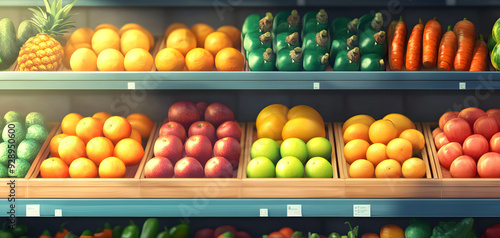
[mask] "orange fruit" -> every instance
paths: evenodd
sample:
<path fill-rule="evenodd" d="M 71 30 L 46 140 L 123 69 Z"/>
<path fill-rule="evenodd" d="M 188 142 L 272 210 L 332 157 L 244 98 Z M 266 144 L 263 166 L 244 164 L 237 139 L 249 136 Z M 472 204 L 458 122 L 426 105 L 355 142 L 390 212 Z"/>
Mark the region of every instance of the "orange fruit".
<path fill-rule="evenodd" d="M 70 66 L 73 71 L 96 71 L 97 69 L 97 57 L 93 50 L 86 48 L 79 48 L 74 52 L 70 58 Z"/>
<path fill-rule="evenodd" d="M 151 54 L 147 51 L 141 48 L 136 48 L 132 49 L 125 55 L 124 60 L 124 67 L 126 71 L 149 71 L 153 68 L 154 60 Z"/>
<path fill-rule="evenodd" d="M 396 126 L 389 120 L 382 119 L 374 122 L 370 125 L 369 130 L 369 137 L 371 142 L 374 143 L 381 143 L 386 144 L 393 139 L 397 137 L 398 133 Z"/>
<path fill-rule="evenodd" d="M 401 114 L 397 113 L 392 113 L 387 115 L 382 119 L 387 119 L 394 123 L 397 129 L 397 136 L 399 136 L 404 130 L 409 129 L 415 129 L 415 126 L 413 122 L 407 117 Z"/>
<path fill-rule="evenodd" d="M 325 137 L 326 134 L 324 126 L 317 121 L 309 118 L 303 117 L 297 117 L 287 121 L 282 130 L 282 139 L 285 140 L 289 138 L 298 138 L 302 140 L 306 143 L 311 139 L 315 137 Z"/>
<path fill-rule="evenodd" d="M 88 27 L 81 27 L 83 28 L 79 28 L 72 33 L 69 39 L 69 42 L 71 42 L 71 44 L 76 45 L 81 43 L 85 43 L 90 44 L 94 33 L 94 30 Z"/>
<path fill-rule="evenodd" d="M 345 131 L 343 135 L 344 144 L 354 139 L 362 139 L 366 141 L 370 141 L 368 132 L 370 127 L 362 123 L 356 123 L 351 125 L 345 130 Z"/>
<path fill-rule="evenodd" d="M 70 164 L 69 169 L 69 174 L 71 178 L 93 178 L 97 177 L 98 171 L 97 172 L 97 167 L 94 163 L 94 162 L 87 158 L 82 157 L 76 159 Z"/>
<path fill-rule="evenodd" d="M 421 178 L 426 176 L 426 165 L 424 161 L 423 160 L 419 158 L 414 157 L 405 161 L 402 165 L 402 171 L 403 177 L 408 178 Z"/>
<path fill-rule="evenodd" d="M 59 157 L 58 148 L 60 141 L 64 138 L 68 136 L 68 135 L 63 133 L 61 134 L 60 134 L 53 136 L 49 144 L 50 152 L 50 156 L 53 157 Z"/>
<path fill-rule="evenodd" d="M 97 68 L 101 71 L 124 71 L 124 57 L 122 53 L 118 50 L 114 49 L 105 49 L 98 55 L 97 60 Z"/>
<path fill-rule="evenodd" d="M 216 31 L 225 33 L 231 40 L 234 48 L 239 49 L 241 48 L 241 32 L 237 27 L 230 25 L 225 25 L 220 27 L 216 30 Z"/>
<path fill-rule="evenodd" d="M 172 48 L 164 48 L 158 52 L 155 58 L 155 64 L 158 71 L 183 71 L 185 66 L 185 59 L 181 52 L 176 49 Z"/>
<path fill-rule="evenodd" d="M 94 137 L 87 143 L 86 148 L 86 152 L 88 159 L 89 159 L 94 162 L 98 167 L 102 161 L 103 160 L 108 157 L 112 156 L 114 151 L 114 146 L 112 142 L 108 138 L 104 137 Z"/>
<path fill-rule="evenodd" d="M 367 141 L 360 139 L 355 139 L 345 144 L 344 149 L 344 156 L 347 162 L 347 163 L 351 164 L 355 161 L 361 159 L 366 159 L 366 154 L 367 150 L 370 145 Z"/>
<path fill-rule="evenodd" d="M 142 138 L 140 134 L 136 129 L 132 129 L 131 134 L 129 138 L 131 138 L 142 144 Z"/>
<path fill-rule="evenodd" d="M 189 29 L 189 27 L 183 23 L 182 23 L 176 22 L 178 23 L 173 23 L 167 27 L 167 29 L 165 31 L 165 38 L 168 38 L 171 32 L 172 32 L 177 29 Z"/>
<path fill-rule="evenodd" d="M 77 49 L 71 42 L 67 42 L 67 43 L 64 47 L 64 54 L 63 63 L 66 68 L 71 69 L 70 62 L 70 60 L 72 55 Z"/>
<path fill-rule="evenodd" d="M 380 238 L 405 238 L 405 234 L 403 228 L 400 227 L 400 226 L 393 224 L 389 224 L 382 226 L 380 230 Z"/>
<path fill-rule="evenodd" d="M 282 115 L 284 121 L 287 121 L 287 114 L 289 110 L 288 107 L 285 106 L 281 104 L 273 104 L 268 106 L 267 106 L 259 112 L 259 113 L 256 119 L 256 127 L 259 127 L 260 125 L 265 119 L 267 117 L 274 114 Z"/>
<path fill-rule="evenodd" d="M 96 113 L 91 117 L 93 117 L 99 119 L 102 124 L 104 125 L 104 123 L 108 118 L 112 116 L 110 113 L 106 112 L 98 112 Z"/>
<path fill-rule="evenodd" d="M 365 159 L 359 159 L 357 160 L 356 160 L 350 164 L 349 169 L 349 176 L 352 178 L 372 178 L 374 175 L 375 166 L 369 161 Z"/>
<path fill-rule="evenodd" d="M 299 117 L 304 117 L 312 119 L 324 126 L 324 122 L 322 117 L 318 111 L 311 107 L 306 105 L 297 105 L 289 109 L 287 115 L 287 119 L 290 120 Z"/>
<path fill-rule="evenodd" d="M 215 56 L 221 50 L 228 47 L 233 47 L 231 39 L 224 33 L 222 32 L 212 32 L 206 37 L 204 45 L 204 48 L 210 52 L 211 54 Z"/>
<path fill-rule="evenodd" d="M 145 29 L 142 25 L 135 23 L 127 23 L 120 28 L 118 32 L 121 37 L 126 31 L 134 29 L 138 30 L 142 30 Z"/>
<path fill-rule="evenodd" d="M 414 154 L 419 152 L 424 148 L 425 144 L 425 139 L 422 133 L 419 131 L 415 129 L 406 129 L 400 134 L 399 138 L 402 138 L 407 140 L 411 142 L 413 151 Z"/>
<path fill-rule="evenodd" d="M 366 159 L 371 162 L 374 166 L 376 166 L 382 161 L 388 159 L 386 152 L 386 145 L 381 143 L 374 143 L 369 146 L 366 152 Z"/>
<path fill-rule="evenodd" d="M 92 117 L 86 117 L 81 119 L 78 123 L 76 127 L 76 135 L 82 139 L 87 145 L 88 141 L 95 137 L 99 137 L 103 135 L 103 126 L 99 119 Z"/>
<path fill-rule="evenodd" d="M 348 126 L 349 126 L 356 123 L 362 123 L 368 126 L 370 126 L 375 120 L 374 118 L 368 115 L 361 114 L 352 117 L 345 121 L 342 128 L 342 133 L 344 133 Z"/>
<path fill-rule="evenodd" d="M 218 71 L 243 71 L 245 63 L 245 59 L 242 53 L 234 48 L 229 47 L 223 49 L 219 51 L 215 57 L 215 66 Z"/>
<path fill-rule="evenodd" d="M 62 133 L 69 135 L 76 135 L 76 127 L 78 123 L 83 117 L 83 116 L 77 113 L 70 113 L 65 116 L 61 122 L 61 127 Z"/>
<path fill-rule="evenodd" d="M 189 71 L 212 71 L 214 66 L 214 58 L 212 54 L 208 51 L 202 48 L 196 48 L 191 50 L 186 54 L 185 58 L 185 62 L 186 66 Z"/>
<path fill-rule="evenodd" d="M 388 159 L 379 163 L 375 168 L 375 176 L 378 178 L 400 178 L 402 174 L 401 168 L 401 164 L 397 161 L 392 159 Z"/>
<path fill-rule="evenodd" d="M 197 43 L 197 47 L 202 48 L 204 48 L 204 43 L 207 36 L 211 33 L 215 31 L 210 25 L 203 23 L 198 23 L 191 26 L 190 30 L 192 31 L 196 38 Z"/>
<path fill-rule="evenodd" d="M 380 238 L 380 236 L 378 234 L 374 233 L 363 233 L 361 237 L 362 238 Z"/>
<path fill-rule="evenodd" d="M 137 130 L 142 138 L 149 138 L 149 137 L 154 126 L 154 123 L 152 119 L 147 115 L 143 113 L 133 113 L 126 117 L 126 118 L 129 122 L 131 124 L 132 128 Z"/>
<path fill-rule="evenodd" d="M 396 138 L 392 140 L 387 144 L 386 152 L 387 156 L 389 159 L 393 159 L 397 161 L 401 164 L 412 156 L 413 152 L 412 151 L 412 145 L 408 140 L 400 138 Z"/>
<path fill-rule="evenodd" d="M 166 48 L 174 48 L 178 50 L 185 56 L 191 50 L 195 48 L 197 44 L 195 35 L 188 29 L 181 28 L 175 30 L 171 32 L 167 38 L 166 43 Z"/>
<path fill-rule="evenodd" d="M 77 136 L 69 135 L 61 140 L 58 147 L 59 154 L 61 159 L 69 166 L 73 160 L 74 160 L 80 157 L 86 157 L 86 147 L 84 141 L 78 137 Z"/>
<path fill-rule="evenodd" d="M 135 29 L 131 29 L 126 31 L 121 35 L 120 42 L 120 46 L 121 52 L 125 55 L 131 50 L 136 48 L 140 48 L 146 50 L 144 51 L 149 51 L 150 47 L 150 44 L 148 36 L 141 30 Z"/>
<path fill-rule="evenodd" d="M 126 167 L 124 163 L 118 158 L 114 157 L 108 157 L 103 160 L 100 165 L 98 169 L 98 173 L 100 178 L 121 178 L 125 177 L 126 171 Z"/>
<path fill-rule="evenodd" d="M 93 36 L 91 42 L 92 48 L 96 54 L 97 55 L 98 55 L 103 51 L 106 49 L 111 49 L 120 50 L 120 37 L 116 31 L 110 29 L 104 28 L 106 29 L 101 29 L 96 31 Z"/>
<path fill-rule="evenodd" d="M 119 116 L 112 116 L 106 120 L 103 126 L 103 132 L 104 136 L 111 140 L 115 145 L 121 140 L 127 138 L 129 138 L 131 133 L 132 127 L 130 123 L 126 118 Z"/>
<path fill-rule="evenodd" d="M 101 29 L 110 29 L 118 33 L 119 31 L 119 29 L 115 26 L 112 24 L 105 23 L 101 24 L 95 27 L 94 32 L 95 32 Z"/>
<path fill-rule="evenodd" d="M 283 115 L 279 114 L 271 114 L 265 118 L 264 121 L 260 122 L 259 126 L 257 128 L 256 126 L 257 132 L 257 138 L 270 138 L 274 140 L 282 140 L 282 132 L 283 128 L 287 122 L 286 118 Z"/>
<path fill-rule="evenodd" d="M 144 155 L 144 150 L 141 144 L 135 140 L 131 138 L 126 138 L 121 140 L 115 145 L 113 156 L 118 158 L 124 162 L 125 166 L 133 166 L 139 164 L 142 159 Z"/>
<path fill-rule="evenodd" d="M 61 159 L 56 157 L 49 157 L 42 162 L 40 166 L 40 176 L 43 178 L 67 178 L 69 174 L 69 168 L 67 164 Z"/>

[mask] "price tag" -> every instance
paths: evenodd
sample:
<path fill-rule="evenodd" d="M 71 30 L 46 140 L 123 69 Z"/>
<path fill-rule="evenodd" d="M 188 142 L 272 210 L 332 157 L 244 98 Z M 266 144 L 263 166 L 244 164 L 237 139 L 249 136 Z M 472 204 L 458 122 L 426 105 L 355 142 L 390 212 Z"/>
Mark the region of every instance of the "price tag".
<path fill-rule="evenodd" d="M 353 216 L 356 217 L 370 217 L 371 215 L 371 205 L 369 204 L 357 204 L 353 205 Z"/>
<path fill-rule="evenodd" d="M 302 217 L 302 208 L 300 204 L 296 205 L 287 205 L 287 216 L 290 217 Z"/>
<path fill-rule="evenodd" d="M 55 209 L 55 215 L 54 213 L 55 217 L 62 217 L 62 209 Z"/>
<path fill-rule="evenodd" d="M 466 88 L 466 82 L 459 82 L 459 89 L 461 90 L 465 90 Z"/>
<path fill-rule="evenodd" d="M 40 215 L 40 205 L 38 204 L 27 204 L 26 207 L 26 216 L 29 217 L 39 217 Z"/>
<path fill-rule="evenodd" d="M 318 82 L 314 82 L 313 85 L 313 89 L 316 90 L 320 89 L 320 83 Z"/>
<path fill-rule="evenodd" d="M 136 89 L 135 82 L 128 82 L 128 86 L 127 84 L 129 90 L 135 90 Z"/>
<path fill-rule="evenodd" d="M 268 209 L 266 208 L 261 208 L 260 211 L 260 217 L 268 217 Z"/>

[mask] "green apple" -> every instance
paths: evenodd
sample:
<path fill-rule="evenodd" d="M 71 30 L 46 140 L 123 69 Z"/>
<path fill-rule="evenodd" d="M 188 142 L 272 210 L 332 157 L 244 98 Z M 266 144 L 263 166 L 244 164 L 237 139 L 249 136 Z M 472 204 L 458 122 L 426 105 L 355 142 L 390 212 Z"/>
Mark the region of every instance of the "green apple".
<path fill-rule="evenodd" d="M 332 146 L 329 140 L 323 137 L 316 137 L 309 140 L 306 145 L 307 146 L 308 156 L 309 159 L 315 157 L 321 157 L 330 160 L 332 152 Z"/>
<path fill-rule="evenodd" d="M 327 159 L 320 157 L 313 157 L 306 163 L 305 168 L 305 177 L 308 178 L 333 178 L 333 169 L 331 164 Z"/>
<path fill-rule="evenodd" d="M 268 138 L 260 138 L 253 143 L 251 147 L 250 155 L 252 159 L 258 157 L 262 156 L 267 158 L 273 162 L 275 164 L 279 161 L 281 157 L 280 154 L 280 148 L 278 144 L 275 140 Z"/>
<path fill-rule="evenodd" d="M 275 166 L 273 162 L 267 158 L 260 156 L 262 157 L 257 157 L 252 159 L 248 164 L 246 169 L 248 178 L 274 178 L 275 176 Z"/>
<path fill-rule="evenodd" d="M 279 178 L 302 178 L 304 174 L 304 166 L 302 162 L 297 158 L 293 156 L 286 156 L 279 160 L 276 166 L 276 177 Z"/>
<path fill-rule="evenodd" d="M 289 156 L 293 156 L 300 160 L 303 164 L 305 164 L 308 158 L 308 152 L 307 147 L 305 142 L 300 139 L 296 138 L 288 138 L 282 142 L 280 149 L 281 156 L 284 157 Z"/>

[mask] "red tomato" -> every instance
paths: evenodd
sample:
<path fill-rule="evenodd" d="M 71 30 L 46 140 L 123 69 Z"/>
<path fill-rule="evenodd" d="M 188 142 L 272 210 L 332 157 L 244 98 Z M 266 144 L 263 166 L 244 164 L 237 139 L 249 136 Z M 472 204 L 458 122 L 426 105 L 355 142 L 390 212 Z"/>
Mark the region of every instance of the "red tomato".
<path fill-rule="evenodd" d="M 442 132 L 437 135 L 436 136 L 434 139 L 437 150 L 438 150 L 443 146 L 449 143 L 450 142 L 444 133 L 445 132 Z"/>
<path fill-rule="evenodd" d="M 477 169 L 476 165 L 476 161 L 471 157 L 467 155 L 462 155 L 454 160 L 451 165 L 450 168 L 450 172 L 452 177 L 455 178 L 474 178 L 476 174 Z"/>
<path fill-rule="evenodd" d="M 439 127 L 440 129 L 444 129 L 444 124 L 445 126 L 446 122 L 454 118 L 457 118 L 459 114 L 459 112 L 457 111 L 449 111 L 447 112 L 446 112 L 440 117 L 439 122 Z"/>
<path fill-rule="evenodd" d="M 271 233 L 266 237 L 271 238 L 286 238 L 285 235 L 277 231 L 275 231 Z"/>
<path fill-rule="evenodd" d="M 500 132 L 494 134 L 490 140 L 490 150 L 491 152 L 495 152 L 500 153 Z"/>
<path fill-rule="evenodd" d="M 462 144 L 465 139 L 469 136 L 472 135 L 472 128 L 466 120 L 462 118 L 453 118 L 446 123 L 443 130 L 445 134 L 450 142 L 457 142 L 461 144 Z"/>
<path fill-rule="evenodd" d="M 486 114 L 493 117 L 496 121 L 500 129 L 500 109 L 488 109 L 490 110 L 486 111 Z"/>
<path fill-rule="evenodd" d="M 500 154 L 495 152 L 489 152 L 485 154 L 484 154 L 479 160 L 477 164 L 477 170 L 480 177 L 485 178 L 500 178 Z"/>
<path fill-rule="evenodd" d="M 475 134 L 480 134 L 484 136 L 487 140 L 490 140 L 493 135 L 499 131 L 499 127 L 497 123 L 495 118 L 487 115 L 479 118 L 476 120 L 473 126 L 473 130 Z"/>
<path fill-rule="evenodd" d="M 483 110 L 476 107 L 471 107 L 463 109 L 459 114 L 458 117 L 465 119 L 469 124 L 472 129 L 473 126 L 475 121 L 479 118 L 487 115 Z"/>
<path fill-rule="evenodd" d="M 450 142 L 442 147 L 438 152 L 438 159 L 441 165 L 442 166 L 448 170 L 449 170 L 452 162 L 457 158 L 463 154 L 461 145 L 457 142 Z"/>
<path fill-rule="evenodd" d="M 463 154 L 466 155 L 470 156 L 472 158 L 476 161 L 484 154 L 488 152 L 489 152 L 489 143 L 488 141 L 483 135 L 479 134 L 475 134 L 466 138 L 466 139 L 463 144 Z"/>
<path fill-rule="evenodd" d="M 435 128 L 432 132 L 432 135 L 434 139 L 438 134 L 443 133 L 443 130 L 440 128 L 439 127 Z"/>

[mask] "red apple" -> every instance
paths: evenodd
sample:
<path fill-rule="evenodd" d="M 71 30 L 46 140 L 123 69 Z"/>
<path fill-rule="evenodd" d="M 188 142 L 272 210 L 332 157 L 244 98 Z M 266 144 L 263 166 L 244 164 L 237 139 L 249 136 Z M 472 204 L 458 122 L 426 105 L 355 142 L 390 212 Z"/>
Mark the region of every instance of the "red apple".
<path fill-rule="evenodd" d="M 469 136 L 473 134 L 472 133 L 471 127 L 472 128 L 466 120 L 462 118 L 453 118 L 446 123 L 443 130 L 446 136 L 450 142 L 457 142 L 461 144 L 462 144 L 465 139 Z"/>
<path fill-rule="evenodd" d="M 481 117 L 476 120 L 473 126 L 473 130 L 475 134 L 480 134 L 484 136 L 487 140 L 490 140 L 493 135 L 499 131 L 499 126 L 497 123 L 495 118 L 491 116 L 486 115 L 486 116 Z"/>
<path fill-rule="evenodd" d="M 233 176 L 233 168 L 230 162 L 223 157 L 217 156 L 215 156 L 207 161 L 207 162 L 204 169 L 205 175 L 205 177 L 210 178 L 232 178 Z"/>
<path fill-rule="evenodd" d="M 487 115 L 482 109 L 475 107 L 464 108 L 459 114 L 458 117 L 465 119 L 469 124 L 472 129 L 473 126 L 475 121 L 479 118 Z"/>
<path fill-rule="evenodd" d="M 200 116 L 198 110 L 193 102 L 189 101 L 178 101 L 171 105 L 168 111 L 168 120 L 171 121 L 177 122 L 184 126 L 185 130 L 187 131 L 191 124 L 195 122 L 200 120 Z"/>
<path fill-rule="evenodd" d="M 203 135 L 207 137 L 210 141 L 212 145 L 216 142 L 216 132 L 214 127 L 210 122 L 204 121 L 197 121 L 192 124 L 189 128 L 188 133 L 188 137 L 191 137 L 195 135 Z"/>
<path fill-rule="evenodd" d="M 481 156 L 477 163 L 477 169 L 478 173 L 481 178 L 500 178 L 500 154 L 495 152 L 489 152 Z"/>
<path fill-rule="evenodd" d="M 201 102 L 196 103 L 196 107 L 198 111 L 200 116 L 200 120 L 205 120 L 204 117 L 205 111 L 207 107 L 209 104 L 209 103 L 205 101 L 201 101 Z"/>
<path fill-rule="evenodd" d="M 162 121 L 162 125 L 163 125 L 169 122 L 168 117 L 166 118 Z"/>
<path fill-rule="evenodd" d="M 244 231 L 239 231 L 235 234 L 235 238 L 252 238 L 252 236 L 251 235 Z"/>
<path fill-rule="evenodd" d="M 443 130 L 439 127 L 435 128 L 432 132 L 432 135 L 434 139 L 438 134 L 443 132 Z"/>
<path fill-rule="evenodd" d="M 185 148 L 184 149 L 186 153 L 186 156 L 195 158 L 199 161 L 202 166 L 204 166 L 208 160 L 212 157 L 212 145 L 210 141 L 206 136 L 202 135 L 195 135 L 188 138 L 185 144 Z"/>
<path fill-rule="evenodd" d="M 205 228 L 200 230 L 199 230 L 195 233 L 194 238 L 214 238 L 214 230 L 210 228 Z"/>
<path fill-rule="evenodd" d="M 435 145 L 436 145 L 436 149 L 438 150 L 443 146 L 449 143 L 449 141 L 444 132 L 440 132 L 434 139 Z"/>
<path fill-rule="evenodd" d="M 457 118 L 459 114 L 459 112 L 457 111 L 450 111 L 446 112 L 440 117 L 439 122 L 439 128 L 444 129 L 444 124 L 445 126 L 446 122 L 454 118 Z"/>
<path fill-rule="evenodd" d="M 218 102 L 214 102 L 216 103 L 212 103 L 206 108 L 204 117 L 206 121 L 207 121 L 213 124 L 216 129 L 220 125 L 226 121 L 231 121 L 235 120 L 234 114 L 232 110 L 226 104 Z"/>
<path fill-rule="evenodd" d="M 476 174 L 477 169 L 476 162 L 473 158 L 467 155 L 462 155 L 455 159 L 452 163 L 450 167 L 450 172 L 452 177 L 455 178 L 474 178 Z"/>
<path fill-rule="evenodd" d="M 216 238 L 222 234 L 228 231 L 232 233 L 232 234 L 236 234 L 237 233 L 237 229 L 233 226 L 229 225 L 224 225 L 216 228 L 214 234 L 214 238 Z"/>
<path fill-rule="evenodd" d="M 225 158 L 230 162 L 233 167 L 233 168 L 237 168 L 238 166 L 241 153 L 241 146 L 239 142 L 235 139 L 231 137 L 226 137 L 217 141 L 214 146 L 214 156 L 220 156 Z"/>
<path fill-rule="evenodd" d="M 490 150 L 491 152 L 495 152 L 500 153 L 500 132 L 494 134 L 490 140 Z"/>
<path fill-rule="evenodd" d="M 242 133 L 241 127 L 240 127 L 238 122 L 236 121 L 226 121 L 219 126 L 216 131 L 217 139 L 221 139 L 226 137 L 230 137 L 234 138 L 239 141 L 240 141 Z"/>
<path fill-rule="evenodd" d="M 177 162 L 174 167 L 174 173 L 176 178 L 203 178 L 204 174 L 202 165 L 200 164 L 198 160 L 192 157 L 184 157 Z"/>
<path fill-rule="evenodd" d="M 174 135 L 178 137 L 182 142 L 184 142 L 186 138 L 186 131 L 184 127 L 179 123 L 175 122 L 167 122 L 160 127 L 159 134 L 160 138 L 161 136 L 170 135 Z"/>
<path fill-rule="evenodd" d="M 156 157 L 165 157 L 169 159 L 172 164 L 175 164 L 178 160 L 182 158 L 184 150 L 182 141 L 176 136 L 172 135 L 165 135 L 167 136 L 162 136 L 158 138 L 155 142 L 153 150 L 155 158 Z"/>
<path fill-rule="evenodd" d="M 489 143 L 487 139 L 483 136 L 479 134 L 474 134 L 468 137 L 467 137 L 463 144 L 463 154 L 466 155 L 470 156 L 472 158 L 476 161 L 484 154 L 488 152 L 489 152 Z"/>
<path fill-rule="evenodd" d="M 458 157 L 463 155 L 462 149 L 461 145 L 457 142 L 450 142 L 442 147 L 438 152 L 438 159 L 441 165 L 442 166 L 448 170 L 449 170 L 452 162 Z"/>
<path fill-rule="evenodd" d="M 486 111 L 486 114 L 493 117 L 496 121 L 500 129 L 500 109 L 488 109 L 490 110 Z"/>
<path fill-rule="evenodd" d="M 153 157 L 145 164 L 145 168 L 144 169 L 146 178 L 171 178 L 173 175 L 173 166 L 171 162 L 168 158 L 162 157 Z"/>

